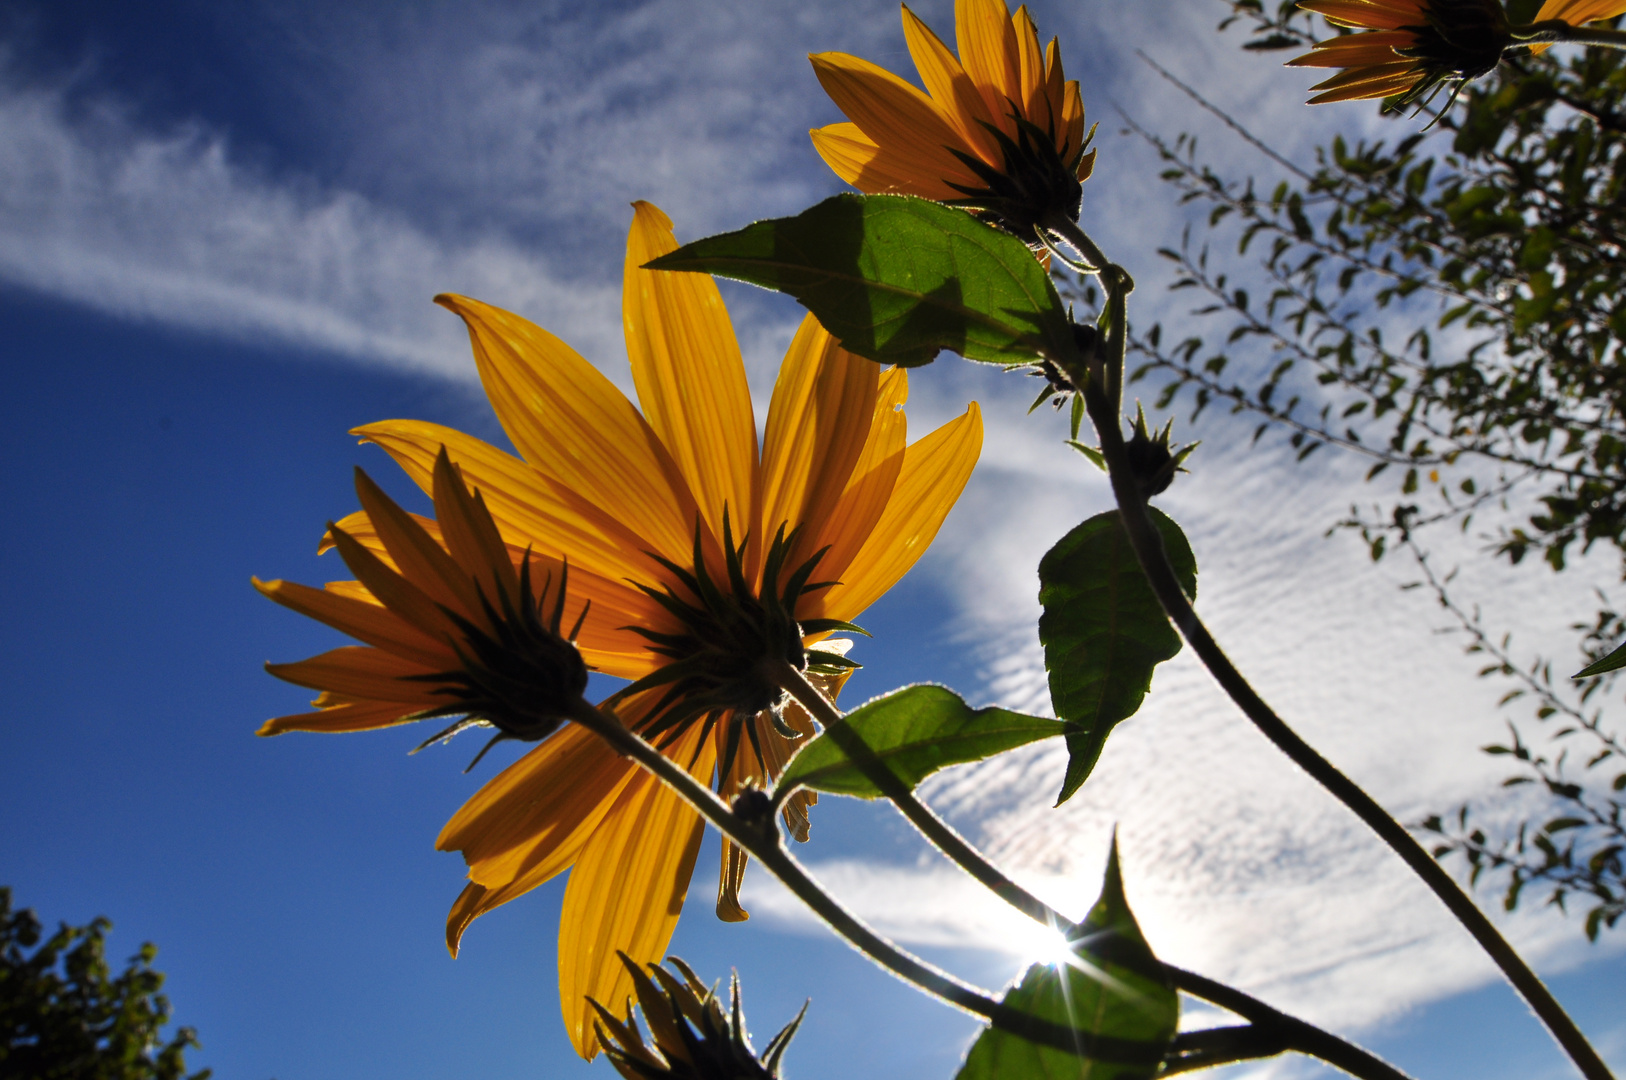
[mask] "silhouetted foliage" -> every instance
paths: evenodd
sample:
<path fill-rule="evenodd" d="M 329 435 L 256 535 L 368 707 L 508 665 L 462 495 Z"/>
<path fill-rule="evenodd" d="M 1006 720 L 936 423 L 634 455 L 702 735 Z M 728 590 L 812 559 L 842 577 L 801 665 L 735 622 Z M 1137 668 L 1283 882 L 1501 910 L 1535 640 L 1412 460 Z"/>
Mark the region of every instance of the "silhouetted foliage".
<path fill-rule="evenodd" d="M 82 927 L 63 925 L 42 943 L 42 925 L 31 909 L 12 912 L 10 888 L 0 886 L 0 1028 L 5 1035 L 0 1047 L 0 1080 L 190 1080 L 208 1080 L 210 1069 L 186 1076 L 184 1051 L 199 1046 L 193 1028 L 181 1027 L 165 1042 L 160 1031 L 170 1020 L 171 1006 L 160 990 L 165 977 L 150 967 L 158 949 L 145 943 L 123 972 L 114 977 L 105 957 L 105 937 L 112 923 L 101 917 Z"/>
<path fill-rule="evenodd" d="M 1201 297 L 1192 315 L 1224 323 L 1218 335 L 1150 328 L 1132 339 L 1143 361 L 1132 377 L 1162 379 L 1161 407 L 1189 397 L 1196 415 L 1215 403 L 1260 417 L 1254 439 L 1280 428 L 1299 461 L 1328 445 L 1369 459 L 1368 481 L 1399 479 L 1382 504 L 1340 523 L 1362 533 L 1374 561 L 1401 547 L 1415 556 L 1436 596 L 1470 635 L 1469 652 L 1493 654 L 1481 675 L 1514 680 L 1503 702 L 1529 696 L 1538 720 L 1554 724 L 1550 752 L 1534 751 L 1515 727 L 1509 741 L 1484 748 L 1519 764 L 1508 785 L 1540 784 L 1550 796 L 1547 810 L 1497 836 L 1470 823 L 1468 808 L 1426 819 L 1440 857 L 1461 856 L 1475 882 L 1489 871 L 1502 875 L 1508 909 L 1538 882 L 1561 909 L 1570 895 L 1590 896 L 1587 935 L 1614 925 L 1624 910 L 1621 746 L 1590 700 L 1601 684 L 1553 686 L 1550 659 L 1515 662 L 1509 638 L 1480 628 L 1478 613 L 1458 604 L 1413 537 L 1431 524 L 1481 525 L 1488 550 L 1515 564 L 1536 552 L 1557 572 L 1573 550 L 1602 545 L 1626 552 L 1626 348 L 1626 53 L 1561 46 L 1540 54 L 1509 55 L 1489 75 L 1437 100 L 1439 115 L 1397 114 L 1396 137 L 1350 143 L 1340 136 L 1316 151 L 1314 165 L 1296 163 L 1185 88 L 1260 151 L 1262 165 L 1283 177 L 1268 189 L 1223 175 L 1198 158 L 1195 139 L 1140 132 L 1158 149 L 1182 202 L 1208 211 L 1179 247 L 1161 252 L 1177 269 L 1173 288 Z M 1328 27 L 1291 2 L 1231 1 L 1222 28 L 1242 26 L 1249 51 L 1304 50 Z M 1594 620 L 1578 625 L 1583 665 L 1611 651 L 1626 625 L 1604 599 Z M 1509 0 L 1509 19 L 1528 22 L 1541 0 Z"/>

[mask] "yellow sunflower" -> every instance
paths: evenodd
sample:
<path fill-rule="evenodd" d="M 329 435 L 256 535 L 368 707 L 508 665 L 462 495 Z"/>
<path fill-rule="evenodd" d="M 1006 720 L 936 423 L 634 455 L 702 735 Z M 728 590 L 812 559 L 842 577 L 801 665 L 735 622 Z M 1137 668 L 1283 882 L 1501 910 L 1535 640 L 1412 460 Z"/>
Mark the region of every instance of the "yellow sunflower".
<path fill-rule="evenodd" d="M 1508 20 L 1499 0 L 1300 0 L 1300 7 L 1322 14 L 1333 25 L 1371 31 L 1339 36 L 1316 44 L 1311 52 L 1288 62 L 1290 66 L 1337 67 L 1345 70 L 1311 88 L 1320 92 L 1309 104 L 1400 96 L 1402 103 L 1411 103 L 1449 81 L 1477 78 L 1493 69 L 1511 42 Z"/>
<path fill-rule="evenodd" d="M 1051 212 L 1078 218 L 1082 181 L 1089 177 L 1094 163 L 1078 82 L 1065 80 L 1057 40 L 1042 49 L 1035 25 L 1024 6 L 1011 15 L 1003 0 L 956 0 L 957 57 L 906 5 L 901 8 L 905 39 L 926 92 L 872 63 L 844 53 L 819 53 L 809 57 L 822 86 L 850 120 L 810 131 L 814 146 L 829 166 L 847 182 L 865 193 L 902 193 L 991 211 L 1025 240 Z"/>
<path fill-rule="evenodd" d="M 1475 79 L 1491 71 L 1513 43 L 1505 11 L 1498 0 L 1300 0 L 1299 6 L 1322 15 L 1332 24 L 1367 32 L 1339 36 L 1317 43 L 1310 52 L 1289 62 L 1290 66 L 1332 67 L 1344 70 L 1311 88 L 1320 92 L 1309 104 L 1399 96 L 1403 105 L 1420 99 L 1445 83 Z M 1535 21 L 1559 19 L 1575 25 L 1626 13 L 1626 0 L 1546 0 Z"/>
<path fill-rule="evenodd" d="M 745 373 L 728 315 L 711 278 L 641 269 L 676 246 L 668 217 L 648 203 L 636 203 L 624 270 L 623 325 L 641 413 L 606 377 L 556 337 L 518 316 L 461 296 L 436 298 L 466 321 L 482 382 L 518 458 L 453 429 L 418 421 L 385 421 L 355 431 L 387 451 L 435 500 L 438 523 L 404 514 L 363 483 L 363 510 L 336 524 L 329 536 L 361 579 L 316 590 L 278 581 L 260 586 L 270 597 L 340 628 L 367 643 L 272 672 L 321 691 L 316 711 L 270 721 L 261 732 L 359 730 L 459 712 L 527 739 L 557 720 L 542 706 L 504 728 L 485 668 L 523 684 L 529 676 L 525 632 L 573 639 L 588 666 L 636 682 L 612 701 L 618 715 L 729 800 L 749 781 L 768 782 L 814 725 L 755 675 L 768 657 L 804 664 L 802 645 L 857 616 L 914 565 L 958 497 L 981 451 L 978 407 L 906 446 L 906 375 L 848 354 L 810 317 L 801 324 L 779 371 L 760 448 Z M 700 817 L 667 788 L 582 728 L 568 724 L 485 785 L 444 827 L 436 846 L 464 853 L 471 879 L 447 919 L 450 950 L 473 919 L 568 870 L 558 952 L 561 1005 L 570 1039 L 585 1058 L 599 1051 L 587 998 L 621 1003 L 633 989 L 618 949 L 642 965 L 661 959 L 684 901 L 702 832 Z M 745 856 L 725 842 L 716 908 L 723 919 L 745 919 L 737 897 Z M 833 695 L 845 674 L 836 651 L 813 652 L 811 669 Z M 786 808 L 791 832 L 805 839 L 807 798 Z M 570 687 L 552 655 L 543 697 Z M 484 513 L 493 525 L 479 547 L 466 539 Z"/>

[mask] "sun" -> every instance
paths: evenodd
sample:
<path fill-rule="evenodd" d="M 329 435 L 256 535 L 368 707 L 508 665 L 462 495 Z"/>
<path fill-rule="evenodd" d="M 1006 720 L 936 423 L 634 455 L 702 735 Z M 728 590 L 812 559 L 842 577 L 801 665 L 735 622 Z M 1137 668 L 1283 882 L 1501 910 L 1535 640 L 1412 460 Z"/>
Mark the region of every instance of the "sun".
<path fill-rule="evenodd" d="M 1025 964 L 1037 964 L 1056 966 L 1073 962 L 1076 958 L 1071 945 L 1062 931 L 1024 918 L 1018 924 L 1013 922 L 1011 929 L 1011 951 L 1019 955 Z"/>

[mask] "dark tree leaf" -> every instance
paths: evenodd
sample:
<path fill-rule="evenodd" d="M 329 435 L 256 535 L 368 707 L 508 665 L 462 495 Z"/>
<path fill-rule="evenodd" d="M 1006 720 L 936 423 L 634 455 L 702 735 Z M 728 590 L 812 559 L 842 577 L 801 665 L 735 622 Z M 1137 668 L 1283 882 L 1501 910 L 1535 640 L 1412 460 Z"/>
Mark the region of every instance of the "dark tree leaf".
<path fill-rule="evenodd" d="M 1177 655 L 1182 640 L 1168 622 L 1137 561 L 1117 510 L 1095 516 L 1075 528 L 1046 554 L 1039 567 L 1043 613 L 1039 623 L 1054 710 L 1068 725 L 1069 765 L 1057 804 L 1069 799 L 1089 775 L 1113 726 L 1134 713 L 1147 693 L 1155 665 Z M 1149 509 L 1183 589 L 1194 599 L 1196 592 L 1196 564 L 1189 545 L 1179 527 L 1160 511 Z"/>
<path fill-rule="evenodd" d="M 1140 1080 L 1154 1076 L 1178 1023 L 1178 999 L 1170 978 L 1145 941 L 1124 898 L 1114 842 L 1100 898 L 1071 940 L 1076 962 L 1059 965 L 1033 965 L 1019 983 L 1005 994 L 1004 1003 L 1032 1016 L 1074 1028 L 1080 1035 L 1077 1053 L 1031 1042 L 1019 1035 L 993 1027 L 986 1028 L 972 1046 L 956 1080 Z"/>
<path fill-rule="evenodd" d="M 1075 351 L 1070 323 L 1050 277 L 1023 242 L 961 210 L 911 196 L 843 194 L 828 199 L 793 217 L 760 221 L 740 230 L 695 241 L 649 263 L 651 269 L 704 272 L 744 281 L 795 296 L 850 351 L 882 363 L 911 367 L 928 363 L 944 348 L 974 360 L 1021 365 L 1042 357 L 1069 359 Z"/>
<path fill-rule="evenodd" d="M 972 709 L 954 692 L 938 685 L 924 684 L 906 687 L 870 701 L 847 716 L 844 727 L 863 741 L 874 757 L 911 789 L 932 773 L 947 766 L 980 760 L 1034 741 L 1063 734 L 1064 726 L 1060 721 L 1026 715 L 997 708 Z M 778 792 L 787 793 L 800 785 L 825 792 L 871 799 L 883 795 L 828 730 L 815 738 L 792 759 L 778 782 Z"/>
<path fill-rule="evenodd" d="M 211 1069 L 186 1075 L 185 1051 L 199 1046 L 194 1029 L 180 1026 L 166 1041 L 161 1030 L 171 1023 L 171 1006 L 161 989 L 165 976 L 151 967 L 158 949 L 146 943 L 117 975 L 104 954 L 111 922 L 101 917 L 80 928 L 62 924 L 48 939 L 32 909 L 13 910 L 11 889 L 0 886 L 0 1077 L 33 1080 L 209 1080 Z"/>

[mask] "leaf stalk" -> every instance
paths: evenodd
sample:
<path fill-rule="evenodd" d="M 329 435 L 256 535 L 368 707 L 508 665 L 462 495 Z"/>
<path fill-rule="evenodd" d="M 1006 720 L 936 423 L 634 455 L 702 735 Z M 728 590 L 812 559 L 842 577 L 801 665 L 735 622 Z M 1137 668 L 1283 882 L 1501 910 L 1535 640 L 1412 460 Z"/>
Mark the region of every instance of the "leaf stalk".
<path fill-rule="evenodd" d="M 1279 749 L 1366 824 L 1415 872 L 1487 953 L 1588 1080 L 1615 1080 L 1608 1067 L 1544 984 L 1442 866 L 1367 793 L 1309 745 L 1274 712 L 1229 659 L 1202 622 L 1180 586 L 1127 459 L 1121 424 L 1121 390 L 1125 360 L 1124 318 L 1127 290 L 1120 279 L 1102 274 L 1112 325 L 1107 340 L 1105 380 L 1090 380 L 1087 371 L 1068 371 L 1082 394 L 1108 468 L 1110 482 L 1127 533 L 1146 578 L 1171 621 L 1216 680 L 1251 722 Z M 1090 261 L 1109 266 L 1099 249 L 1074 222 L 1058 221 L 1046 223 Z"/>

